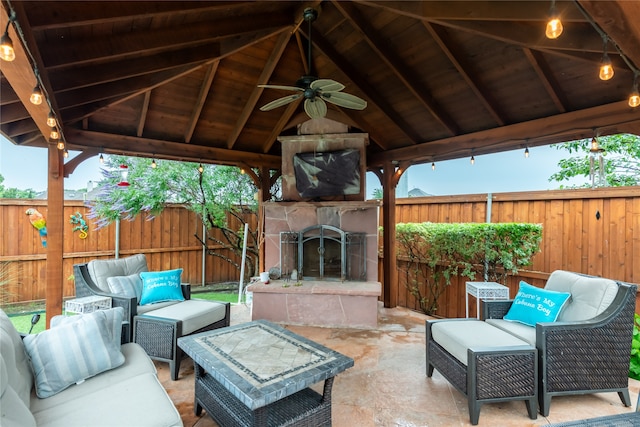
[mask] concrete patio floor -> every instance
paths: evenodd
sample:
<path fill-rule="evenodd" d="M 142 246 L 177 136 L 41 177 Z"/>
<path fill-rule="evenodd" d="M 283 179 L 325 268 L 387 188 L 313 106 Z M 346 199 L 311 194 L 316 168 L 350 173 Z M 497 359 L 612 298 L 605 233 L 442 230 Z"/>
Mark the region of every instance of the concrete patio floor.
<path fill-rule="evenodd" d="M 379 327 L 374 330 L 350 329 L 335 329 L 312 327 L 290 326 L 293 331 L 353 358 L 355 366 L 336 376 L 332 394 L 332 422 L 334 427 L 413 426 L 470 426 L 466 397 L 456 390 L 436 371 L 431 379 L 425 376 L 425 321 L 428 317 L 406 309 L 385 309 L 381 307 L 379 311 Z M 628 412 L 635 409 L 623 406 L 616 393 L 600 393 L 589 395 L 553 397 L 549 417 L 538 416 L 537 420 L 530 420 L 523 401 L 487 404 L 481 407 L 479 426 L 541 426 L 557 422 Z M 184 425 L 188 427 L 214 427 L 219 426 L 203 411 L 201 418 L 194 415 L 194 378 L 192 361 L 187 357 L 182 361 L 179 381 L 170 381 L 168 363 L 156 362 L 159 378 L 181 414 Z M 244 305 L 232 306 L 231 323 L 236 324 L 250 321 L 250 310 Z M 640 386 L 640 381 L 630 380 L 631 399 L 634 407 Z"/>

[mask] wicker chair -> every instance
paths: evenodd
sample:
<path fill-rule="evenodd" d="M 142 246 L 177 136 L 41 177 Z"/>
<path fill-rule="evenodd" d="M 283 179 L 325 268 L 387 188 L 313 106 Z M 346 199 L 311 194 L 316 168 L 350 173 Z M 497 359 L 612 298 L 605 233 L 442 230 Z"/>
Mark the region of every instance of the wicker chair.
<path fill-rule="evenodd" d="M 636 296 L 636 285 L 616 281 L 617 291 L 613 300 L 602 312 L 590 319 L 579 321 L 559 321 L 551 323 L 537 323 L 535 329 L 535 345 L 538 351 L 539 388 L 538 394 L 540 414 L 548 416 L 552 396 L 601 392 L 617 392 L 624 406 L 631 406 L 628 388 L 628 378 Z M 502 319 L 509 309 L 512 301 L 483 301 L 482 319 Z M 581 275 L 574 273 L 562 272 L 579 276 L 579 280 L 602 280 L 593 276 Z"/>
<path fill-rule="evenodd" d="M 101 288 L 92 277 L 88 263 L 74 265 L 74 274 L 76 294 L 77 298 L 89 296 L 105 296 L 111 298 L 113 307 L 123 307 L 125 312 L 123 324 L 123 342 L 135 342 L 141 345 L 152 359 L 169 362 L 172 380 L 177 380 L 181 360 L 183 352 L 177 344 L 177 338 L 230 325 L 230 303 L 209 301 L 191 300 L 190 284 L 182 284 L 181 289 L 185 301 L 176 301 L 139 306 L 136 296 L 130 297 L 108 292 Z M 134 255 L 128 259 L 137 264 L 142 263 L 143 269 L 138 265 L 134 266 L 132 271 L 119 272 L 113 276 L 126 275 L 132 272 L 146 271 L 146 258 L 142 255 Z M 123 263 L 128 262 L 127 258 L 122 258 Z"/>

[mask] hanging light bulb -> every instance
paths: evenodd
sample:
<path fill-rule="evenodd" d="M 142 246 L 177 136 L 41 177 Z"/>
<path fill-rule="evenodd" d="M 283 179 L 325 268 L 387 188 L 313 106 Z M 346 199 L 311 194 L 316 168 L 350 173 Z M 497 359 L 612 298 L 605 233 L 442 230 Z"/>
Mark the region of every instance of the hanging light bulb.
<path fill-rule="evenodd" d="M 201 175 L 204 171 L 204 168 L 202 164 L 203 163 L 200 163 L 198 169 L 198 171 Z"/>
<path fill-rule="evenodd" d="M 614 71 L 611 60 L 608 55 L 607 50 L 608 38 L 605 36 L 603 39 L 604 42 L 603 55 L 599 72 L 599 78 L 604 81 L 609 80 L 614 76 Z"/>
<path fill-rule="evenodd" d="M 10 24 L 12 20 L 9 19 L 4 33 L 0 39 L 0 58 L 6 61 L 10 62 L 15 59 L 15 51 L 13 47 L 13 43 L 8 33 L 8 29 Z"/>
<path fill-rule="evenodd" d="M 245 168 L 240 168 L 240 173 L 243 175 L 246 173 L 244 169 Z"/>
<path fill-rule="evenodd" d="M 530 153 L 528 147 L 526 147 L 524 153 L 525 158 L 529 158 Z"/>
<path fill-rule="evenodd" d="M 561 22 L 558 14 L 555 7 L 555 0 L 552 0 L 551 7 L 549 13 L 549 19 L 547 23 L 546 28 L 545 34 L 547 38 L 552 39 L 556 39 L 562 34 L 563 30 L 563 26 Z"/>
<path fill-rule="evenodd" d="M 57 149 L 62 150 L 66 149 L 65 148 L 65 146 L 64 141 L 60 140 L 61 141 L 58 141 L 57 145 Z"/>
<path fill-rule="evenodd" d="M 56 127 L 53 127 L 50 134 L 50 138 L 54 140 L 56 140 L 60 138 L 60 134 L 57 129 Z"/>
<path fill-rule="evenodd" d="M 157 163 L 156 163 L 155 159 L 153 159 L 151 165 L 150 164 L 151 168 L 155 169 L 157 167 Z"/>
<path fill-rule="evenodd" d="M 432 162 L 431 167 L 432 170 L 435 170 L 436 167 L 435 162 Z"/>
<path fill-rule="evenodd" d="M 99 157 L 99 162 L 102 164 L 104 164 L 104 158 L 102 152 Z"/>
<path fill-rule="evenodd" d="M 67 149 L 65 148 L 63 153 L 63 157 L 66 158 L 68 158 L 69 154 Z"/>
<path fill-rule="evenodd" d="M 628 105 L 633 108 L 638 107 L 640 104 L 640 94 L 638 90 L 638 73 L 637 71 L 634 75 L 634 80 L 631 93 L 628 100 Z"/>
<path fill-rule="evenodd" d="M 43 99 L 43 95 L 39 85 L 36 85 L 33 90 L 30 97 L 30 102 L 35 105 L 39 105 L 41 104 Z"/>
<path fill-rule="evenodd" d="M 470 161 L 471 165 L 474 165 L 475 163 L 475 158 L 472 154 Z"/>
<path fill-rule="evenodd" d="M 57 124 L 56 119 L 53 113 L 53 112 L 50 111 L 48 115 L 47 120 L 46 122 L 48 126 L 53 128 Z"/>

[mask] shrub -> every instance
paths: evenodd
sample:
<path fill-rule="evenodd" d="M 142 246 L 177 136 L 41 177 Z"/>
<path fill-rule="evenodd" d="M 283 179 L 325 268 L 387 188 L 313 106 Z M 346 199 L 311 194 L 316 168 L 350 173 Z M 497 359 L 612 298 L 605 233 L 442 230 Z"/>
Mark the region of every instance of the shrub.
<path fill-rule="evenodd" d="M 502 223 L 497 224 L 485 223 L 427 223 L 401 223 L 396 225 L 396 238 L 398 250 L 399 270 L 405 272 L 405 285 L 418 302 L 422 311 L 428 314 L 436 314 L 438 307 L 438 299 L 455 276 L 464 276 L 473 281 L 479 273 L 485 280 L 505 283 L 507 275 L 516 274 L 519 268 L 530 264 L 533 256 L 539 251 L 542 237 L 542 224 Z"/>

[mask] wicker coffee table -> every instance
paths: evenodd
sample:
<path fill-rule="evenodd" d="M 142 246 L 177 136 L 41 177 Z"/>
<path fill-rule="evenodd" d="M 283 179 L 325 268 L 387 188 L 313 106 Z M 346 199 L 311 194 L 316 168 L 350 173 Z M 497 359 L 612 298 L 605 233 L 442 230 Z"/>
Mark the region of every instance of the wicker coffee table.
<path fill-rule="evenodd" d="M 220 426 L 280 426 L 285 425 L 308 426 L 331 426 L 331 391 L 334 377 L 339 373 L 353 366 L 354 361 L 350 358 L 265 320 L 251 322 L 185 337 L 178 339 L 178 345 L 193 359 L 195 368 L 195 414 L 200 415 L 203 408 Z M 317 393 L 308 386 L 324 381 L 323 394 Z"/>

